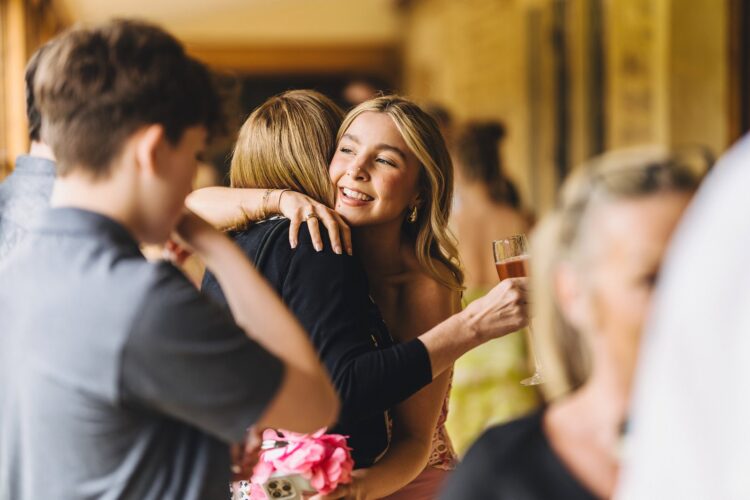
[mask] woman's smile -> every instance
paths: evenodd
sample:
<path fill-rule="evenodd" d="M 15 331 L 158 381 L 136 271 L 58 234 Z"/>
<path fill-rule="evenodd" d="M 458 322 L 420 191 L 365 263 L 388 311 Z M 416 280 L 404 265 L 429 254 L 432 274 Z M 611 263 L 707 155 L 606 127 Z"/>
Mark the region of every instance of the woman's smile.
<path fill-rule="evenodd" d="M 409 207 L 414 205 L 418 190 L 418 183 L 421 165 L 406 143 L 392 118 L 385 113 L 365 112 L 355 118 L 342 137 L 330 164 L 329 173 L 337 189 L 336 209 L 352 225 L 357 227 L 382 224 L 387 222 L 403 220 Z"/>
<path fill-rule="evenodd" d="M 339 187 L 339 199 L 344 203 L 350 206 L 357 207 L 366 205 L 374 200 L 375 198 L 361 191 L 346 187 Z"/>

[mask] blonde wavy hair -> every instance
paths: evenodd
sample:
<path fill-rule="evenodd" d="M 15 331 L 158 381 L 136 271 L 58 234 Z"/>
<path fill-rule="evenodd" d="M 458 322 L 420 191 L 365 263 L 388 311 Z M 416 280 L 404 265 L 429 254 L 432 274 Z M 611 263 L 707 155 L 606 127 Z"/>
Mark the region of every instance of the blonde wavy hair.
<path fill-rule="evenodd" d="M 456 291 L 462 291 L 464 277 L 455 240 L 448 227 L 453 195 L 453 169 L 451 159 L 444 140 L 434 119 L 413 102 L 399 96 L 391 95 L 374 98 L 359 105 L 346 114 L 336 139 L 340 140 L 353 121 L 364 112 L 385 113 L 392 119 L 407 145 L 422 167 L 418 182 L 419 196 L 418 215 L 416 221 L 412 223 L 407 220 L 408 207 L 404 213 L 404 223 L 402 230 L 407 237 L 414 241 L 417 260 L 424 271 L 438 282 Z M 435 261 L 442 263 L 448 270 L 448 275 L 436 266 Z"/>
<path fill-rule="evenodd" d="M 242 126 L 235 146 L 230 169 L 230 183 L 233 188 L 253 188 L 290 189 L 304 194 L 330 207 L 334 204 L 335 192 L 329 177 L 328 168 L 337 144 L 335 132 L 343 121 L 343 112 L 332 100 L 313 90 L 292 90 L 271 98 L 255 109 Z"/>
<path fill-rule="evenodd" d="M 532 301 L 534 313 L 534 337 L 537 355 L 545 381 L 541 388 L 547 400 L 552 400 L 577 389 L 587 381 L 591 370 L 591 355 L 586 336 L 571 325 L 561 312 L 555 294 L 554 281 L 558 266 L 565 262 L 572 263 L 579 274 L 587 272 L 587 259 L 592 240 L 598 237 L 586 222 L 589 215 L 606 204 L 616 200 L 634 199 L 669 192 L 691 193 L 697 188 L 698 179 L 687 159 L 659 147 L 648 146 L 615 151 L 596 158 L 578 168 L 563 184 L 557 208 L 540 222 L 532 237 Z"/>

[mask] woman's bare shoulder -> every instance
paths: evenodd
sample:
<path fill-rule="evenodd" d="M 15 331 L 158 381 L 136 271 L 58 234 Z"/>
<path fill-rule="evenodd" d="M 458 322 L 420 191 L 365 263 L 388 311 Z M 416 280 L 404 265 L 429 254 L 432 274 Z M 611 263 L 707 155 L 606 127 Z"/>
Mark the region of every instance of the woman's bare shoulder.
<path fill-rule="evenodd" d="M 415 314 L 425 315 L 429 317 L 441 316 L 441 321 L 455 312 L 460 301 L 460 294 L 439 281 L 431 275 L 421 266 L 412 249 L 404 259 L 407 270 L 403 291 L 403 297 L 408 306 L 414 308 Z M 443 263 L 437 260 L 433 260 L 433 264 L 440 275 L 448 281 L 451 277 L 449 268 Z"/>

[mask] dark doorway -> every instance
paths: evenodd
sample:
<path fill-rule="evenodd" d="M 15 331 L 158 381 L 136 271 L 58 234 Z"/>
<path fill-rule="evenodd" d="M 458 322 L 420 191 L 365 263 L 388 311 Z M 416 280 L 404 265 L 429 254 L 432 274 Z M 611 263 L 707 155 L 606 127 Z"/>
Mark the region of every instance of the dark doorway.
<path fill-rule="evenodd" d="M 746 0 L 730 0 L 729 32 L 730 38 L 730 58 L 729 71 L 730 89 L 729 112 L 731 140 L 733 141 L 738 139 L 750 130 L 750 2 Z"/>
<path fill-rule="evenodd" d="M 329 97 L 346 111 L 347 106 L 342 97 L 344 89 L 351 81 L 365 79 L 372 82 L 377 82 L 383 91 L 395 91 L 393 84 L 375 76 L 356 74 L 326 74 L 322 75 L 308 74 L 274 74 L 272 75 L 241 75 L 237 77 L 227 77 L 227 87 L 232 88 L 228 93 L 235 94 L 235 98 L 230 98 L 231 106 L 228 110 L 230 128 L 237 130 L 253 110 L 269 98 L 288 90 L 299 89 L 311 89 L 316 90 Z M 211 156 L 212 162 L 216 167 L 223 182 L 227 183 L 233 140 L 221 142 Z"/>

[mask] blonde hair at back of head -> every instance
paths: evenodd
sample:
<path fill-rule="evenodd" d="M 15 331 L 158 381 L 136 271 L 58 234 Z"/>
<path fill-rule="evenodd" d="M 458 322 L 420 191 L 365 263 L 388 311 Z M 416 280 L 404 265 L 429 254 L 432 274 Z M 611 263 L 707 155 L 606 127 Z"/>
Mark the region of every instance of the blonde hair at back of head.
<path fill-rule="evenodd" d="M 332 208 L 334 201 L 334 191 L 328 172 L 328 166 L 336 147 L 336 132 L 343 118 L 343 113 L 333 101 L 318 92 L 310 90 L 292 90 L 271 98 L 253 111 L 241 128 L 232 159 L 230 173 L 230 186 L 238 188 L 259 188 L 290 189 L 304 194 Z"/>
<path fill-rule="evenodd" d="M 538 358 L 545 381 L 541 387 L 547 400 L 551 400 L 575 390 L 585 383 L 591 373 L 592 360 L 587 338 L 565 320 L 556 301 L 554 282 L 557 266 L 564 262 L 574 263 L 577 272 L 587 272 L 587 260 L 592 239 L 597 237 L 586 222 L 589 215 L 608 202 L 638 198 L 666 192 L 678 192 L 693 193 L 699 182 L 686 160 L 658 146 L 647 146 L 614 151 L 593 159 L 573 172 L 563 184 L 557 208 L 542 220 L 532 236 L 532 297 L 534 324 L 534 340 Z"/>
<path fill-rule="evenodd" d="M 452 204 L 453 190 L 453 167 L 446 145 L 435 120 L 414 103 L 402 97 L 390 95 L 378 97 L 365 102 L 351 110 L 344 119 L 338 134 L 339 141 L 356 117 L 366 112 L 385 113 L 391 118 L 411 151 L 416 157 L 422 168 L 419 178 L 418 216 L 415 222 L 405 222 L 402 230 L 410 239 L 414 240 L 416 256 L 421 268 L 436 281 L 456 291 L 462 290 L 464 277 L 461 267 L 455 239 L 448 228 L 448 221 Z M 435 260 L 440 262 L 448 269 L 448 275 L 435 265 Z"/>

